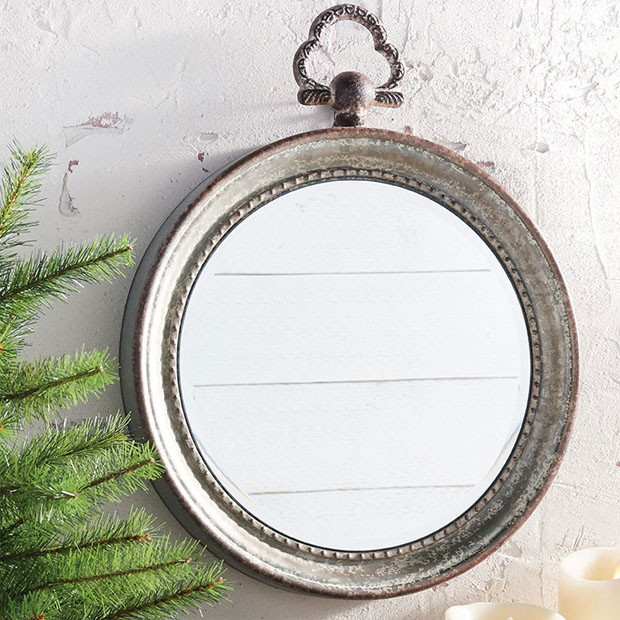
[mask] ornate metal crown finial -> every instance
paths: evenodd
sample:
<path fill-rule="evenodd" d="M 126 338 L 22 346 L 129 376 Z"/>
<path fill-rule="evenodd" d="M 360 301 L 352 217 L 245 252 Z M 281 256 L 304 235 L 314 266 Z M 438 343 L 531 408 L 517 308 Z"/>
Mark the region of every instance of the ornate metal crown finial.
<path fill-rule="evenodd" d="M 367 111 L 371 106 L 400 107 L 404 101 L 402 93 L 395 90 L 404 76 L 404 66 L 400 60 L 398 51 L 392 44 L 388 43 L 386 31 L 377 17 L 362 7 L 351 4 L 340 4 L 324 11 L 315 19 L 310 28 L 309 37 L 298 49 L 294 57 L 293 68 L 295 79 L 300 88 L 298 92 L 298 101 L 304 105 L 330 105 L 334 111 L 334 126 L 354 126 L 363 124 Z M 341 73 L 334 78 L 329 86 L 320 83 L 309 77 L 306 68 L 306 62 L 311 53 L 321 48 L 321 34 L 330 25 L 341 20 L 355 21 L 367 28 L 373 37 L 375 50 L 385 57 L 390 67 L 390 77 L 385 83 L 375 88 L 367 77 L 360 73 L 351 71 Z"/>

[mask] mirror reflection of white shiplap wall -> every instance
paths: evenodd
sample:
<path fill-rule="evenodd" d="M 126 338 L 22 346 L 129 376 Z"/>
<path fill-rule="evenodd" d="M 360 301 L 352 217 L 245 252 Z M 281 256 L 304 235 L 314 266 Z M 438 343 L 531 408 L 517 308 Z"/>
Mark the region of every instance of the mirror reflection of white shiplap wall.
<path fill-rule="evenodd" d="M 516 294 L 497 259 L 477 234 L 444 207 L 408 189 L 373 181 L 343 180 L 304 187 L 279 198 L 257 211 L 234 229 L 209 259 L 193 289 L 183 325 L 180 348 L 180 373 L 187 416 L 204 455 L 230 493 L 254 515 L 294 538 L 326 547 L 357 550 L 387 547 L 409 542 L 437 530 L 466 510 L 491 482 L 508 455 L 523 418 L 529 387 L 529 350 L 523 317 Z"/>

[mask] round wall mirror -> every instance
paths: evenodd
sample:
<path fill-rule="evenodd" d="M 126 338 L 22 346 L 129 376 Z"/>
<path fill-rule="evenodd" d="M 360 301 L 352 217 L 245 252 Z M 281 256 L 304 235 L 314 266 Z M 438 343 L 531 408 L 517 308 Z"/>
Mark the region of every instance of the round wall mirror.
<path fill-rule="evenodd" d="M 122 388 L 126 407 L 134 413 L 134 433 L 154 442 L 166 467 L 165 479 L 156 487 L 179 520 L 213 552 L 245 572 L 276 586 L 325 595 L 361 598 L 393 596 L 432 586 L 470 568 L 498 547 L 532 512 L 553 478 L 567 443 L 576 398 L 577 352 L 574 323 L 565 287 L 551 254 L 529 219 L 499 185 L 473 164 L 437 145 L 403 134 L 357 127 L 340 127 L 293 136 L 255 152 L 197 188 L 168 219 L 148 249 L 139 268 L 127 304 L 121 347 Z"/>
<path fill-rule="evenodd" d="M 429 536 L 466 512 L 489 488 L 510 456 L 527 410 L 531 376 L 529 339 L 521 302 L 503 265 L 483 238 L 455 214 L 428 197 L 398 185 L 369 180 L 346 179 L 306 185 L 267 202 L 228 232 L 203 265 L 187 300 L 179 340 L 178 369 L 181 396 L 188 426 L 202 458 L 222 487 L 245 511 L 294 540 L 330 549 L 364 551 L 396 547 Z"/>

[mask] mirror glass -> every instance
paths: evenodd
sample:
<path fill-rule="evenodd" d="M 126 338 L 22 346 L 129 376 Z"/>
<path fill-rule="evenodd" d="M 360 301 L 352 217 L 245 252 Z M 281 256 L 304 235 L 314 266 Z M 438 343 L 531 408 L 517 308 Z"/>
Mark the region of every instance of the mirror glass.
<path fill-rule="evenodd" d="M 301 187 L 267 203 L 240 222 L 210 255 L 193 287 L 186 309 L 179 344 L 179 379 L 187 420 L 202 457 L 226 491 L 253 516 L 289 537 L 320 547 L 352 551 L 381 549 L 409 543 L 442 528 L 466 511 L 490 486 L 510 454 L 524 418 L 530 388 L 530 353 L 526 326 L 519 299 L 500 262 L 483 239 L 461 218 L 431 199 L 406 188 L 377 181 L 344 179 Z"/>

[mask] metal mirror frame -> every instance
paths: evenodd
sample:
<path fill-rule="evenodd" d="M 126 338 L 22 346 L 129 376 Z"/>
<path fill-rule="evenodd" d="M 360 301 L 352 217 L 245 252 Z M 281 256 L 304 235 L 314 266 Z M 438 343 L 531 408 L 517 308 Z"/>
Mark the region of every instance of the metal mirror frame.
<path fill-rule="evenodd" d="M 156 235 L 139 266 L 126 306 L 121 342 L 121 373 L 124 404 L 133 414 L 133 433 L 155 443 L 167 472 L 155 486 L 167 505 L 189 532 L 207 544 L 211 551 L 242 571 L 271 584 L 297 591 L 348 598 L 381 598 L 414 592 L 438 584 L 467 570 L 498 548 L 530 515 L 550 485 L 566 447 L 576 403 L 578 364 L 576 328 L 565 285 L 547 246 L 526 214 L 492 178 L 472 163 L 434 143 L 396 132 L 358 127 L 338 127 L 292 136 L 256 151 L 195 189 L 175 210 Z M 228 232 L 253 212 L 278 196 L 307 184 L 346 179 L 371 179 L 403 186 L 432 199 L 462 219 L 480 235 L 500 260 L 521 302 L 529 334 L 532 368 L 530 396 L 524 422 L 510 457 L 489 489 L 466 513 L 429 536 L 398 547 L 360 552 L 335 551 L 298 542 L 257 520 L 228 495 L 205 464 L 196 447 L 182 407 L 177 366 L 178 344 L 185 305 L 202 266 Z"/>

